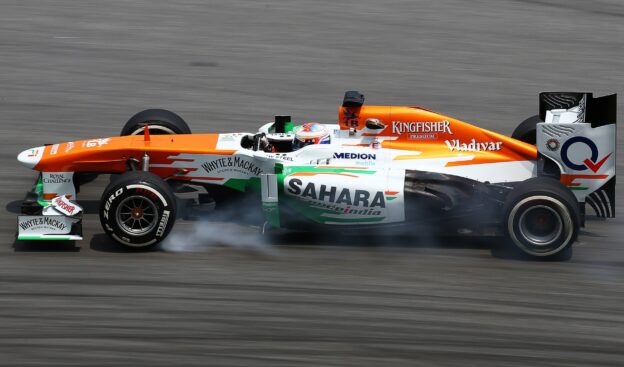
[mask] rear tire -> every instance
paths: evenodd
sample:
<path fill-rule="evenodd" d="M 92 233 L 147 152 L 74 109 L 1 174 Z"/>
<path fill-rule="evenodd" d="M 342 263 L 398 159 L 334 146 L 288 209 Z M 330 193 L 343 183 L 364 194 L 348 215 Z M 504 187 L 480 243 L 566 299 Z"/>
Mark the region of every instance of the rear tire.
<path fill-rule="evenodd" d="M 506 199 L 504 212 L 505 246 L 508 250 L 519 250 L 530 257 L 548 260 L 568 260 L 572 253 L 572 244 L 576 241 L 580 225 L 580 209 L 576 199 L 569 189 L 556 180 L 545 177 L 537 177 L 525 181 L 516 186 Z"/>
<path fill-rule="evenodd" d="M 165 238 L 173 227 L 176 217 L 176 203 L 174 194 L 166 182 L 153 173 L 141 171 L 131 171 L 123 174 L 108 185 L 103 194 L 100 205 L 100 221 L 105 232 L 115 241 L 129 248 L 137 250 L 147 250 L 155 248 L 159 242 Z"/>
<path fill-rule="evenodd" d="M 536 145 L 536 125 L 541 121 L 540 116 L 536 115 L 528 118 L 519 124 L 513 132 L 511 136 L 512 138 L 531 144 Z"/>
<path fill-rule="evenodd" d="M 150 134 L 168 135 L 179 134 L 191 134 L 191 130 L 185 121 L 178 115 L 170 111 L 162 109 L 149 109 L 140 112 L 131 117 L 123 127 L 120 136 L 135 135 L 143 135 L 143 130 L 145 125 L 148 125 Z"/>

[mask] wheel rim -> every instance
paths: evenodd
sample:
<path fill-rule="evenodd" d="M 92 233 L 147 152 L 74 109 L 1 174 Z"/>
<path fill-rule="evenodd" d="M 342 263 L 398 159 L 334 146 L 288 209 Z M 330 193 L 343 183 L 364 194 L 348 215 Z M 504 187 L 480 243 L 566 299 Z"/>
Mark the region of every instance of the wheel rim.
<path fill-rule="evenodd" d="M 126 233 L 132 236 L 141 236 L 146 234 L 153 230 L 156 226 L 158 217 L 156 205 L 146 197 L 136 195 L 125 198 L 119 205 L 116 212 L 116 217 L 119 227 Z"/>
<path fill-rule="evenodd" d="M 169 128 L 165 126 L 157 125 L 150 125 L 148 121 L 147 123 L 150 134 L 157 135 L 174 135 L 177 133 L 176 132 Z M 144 130 L 144 126 L 141 126 L 132 132 L 130 135 L 143 135 Z"/>
<path fill-rule="evenodd" d="M 573 220 L 566 206 L 558 199 L 548 196 L 539 195 L 528 197 L 518 202 L 511 210 L 508 217 L 508 232 L 513 242 L 523 251 L 534 256 L 547 256 L 555 254 L 568 245 L 572 239 L 574 232 Z"/>
<path fill-rule="evenodd" d="M 563 229 L 563 222 L 559 213 L 552 208 L 545 205 L 537 205 L 524 210 L 521 214 L 519 220 L 519 229 L 522 236 L 534 246 L 548 246 L 558 239 Z"/>

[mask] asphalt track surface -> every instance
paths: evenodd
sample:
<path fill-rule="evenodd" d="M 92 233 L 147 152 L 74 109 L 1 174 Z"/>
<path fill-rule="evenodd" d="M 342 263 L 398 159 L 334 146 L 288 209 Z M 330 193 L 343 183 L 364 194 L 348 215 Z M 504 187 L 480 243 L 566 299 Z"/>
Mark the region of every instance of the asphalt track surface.
<path fill-rule="evenodd" d="M 520 261 L 491 257 L 490 245 L 477 240 L 387 237 L 310 240 L 307 236 L 287 236 L 276 246 L 255 241 L 253 227 L 209 223 L 232 237 L 215 246 L 209 239 L 193 244 L 194 252 L 125 253 L 103 236 L 95 211 L 105 178 L 86 188 L 81 198 L 86 208 L 85 240 L 74 245 L 13 243 L 17 202 L 33 182 L 34 173 L 18 165 L 14 157 L 21 150 L 46 143 L 116 135 L 129 115 L 148 107 L 165 107 L 181 114 L 196 132 L 251 131 L 275 114 L 290 114 L 298 121 L 333 122 L 344 90 L 360 89 L 373 104 L 421 105 L 508 134 L 520 120 L 537 112 L 537 93 L 548 90 L 577 90 L 604 93 L 622 92 L 624 65 L 624 8 L 620 1 L 344 1 L 5 1 L 0 2 L 0 131 L 1 135 L 0 292 L 0 365 L 116 365 L 325 366 L 336 365 L 621 366 L 624 355 L 624 261 L 622 189 L 617 187 L 617 220 L 589 220 L 571 261 L 563 263 Z M 183 235 L 195 227 L 181 220 L 174 231 Z"/>

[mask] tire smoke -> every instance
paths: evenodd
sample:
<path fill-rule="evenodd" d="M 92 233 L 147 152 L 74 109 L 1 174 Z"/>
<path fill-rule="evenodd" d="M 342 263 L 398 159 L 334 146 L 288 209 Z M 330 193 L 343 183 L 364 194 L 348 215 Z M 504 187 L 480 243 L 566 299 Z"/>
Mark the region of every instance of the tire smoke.
<path fill-rule="evenodd" d="M 161 249 L 170 252 L 200 252 L 212 250 L 219 247 L 226 247 L 259 253 L 272 256 L 277 254 L 276 250 L 271 246 L 269 242 L 260 232 L 259 227 L 264 221 L 261 211 L 253 210 L 242 211 L 238 209 L 228 208 L 200 218 L 196 222 L 192 222 L 192 229 L 175 230 L 162 242 Z M 185 223 L 178 223 L 185 227 Z"/>
<path fill-rule="evenodd" d="M 245 228 L 241 229 L 240 225 L 217 222 L 201 221 L 194 224 L 190 232 L 171 233 L 163 242 L 161 246 L 162 250 L 170 252 L 198 252 L 207 251 L 219 247 L 229 247 L 242 250 L 258 252 L 270 255 L 274 255 L 276 252 L 257 230 Z"/>

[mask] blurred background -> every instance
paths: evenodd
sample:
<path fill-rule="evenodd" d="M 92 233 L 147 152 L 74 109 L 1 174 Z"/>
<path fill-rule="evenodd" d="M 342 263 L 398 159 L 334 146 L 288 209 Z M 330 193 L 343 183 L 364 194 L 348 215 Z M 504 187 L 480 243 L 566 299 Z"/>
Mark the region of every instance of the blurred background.
<path fill-rule="evenodd" d="M 34 181 L 34 173 L 20 166 L 14 158 L 21 150 L 46 143 L 117 135 L 127 118 L 144 108 L 161 107 L 180 113 L 195 132 L 255 131 L 259 123 L 271 121 L 276 114 L 291 114 L 295 121 L 335 122 L 344 90 L 360 90 L 369 104 L 418 105 L 509 135 L 524 118 L 537 113 L 540 91 L 590 91 L 598 95 L 621 92 L 624 79 L 624 7 L 620 0 L 382 1 L 217 1 L 57 1 L 3 0 L 0 4 L 0 144 L 3 210 L 0 220 L 0 354 L 5 364 L 294 366 L 299 365 L 506 365 L 621 365 L 624 347 L 624 252 L 621 245 L 622 219 L 590 222 L 582 234 L 572 262 L 552 263 L 505 260 L 491 257 L 488 245 L 479 241 L 390 238 L 373 244 L 365 239 L 338 241 L 293 237 L 278 246 L 200 246 L 195 252 L 118 253 L 103 236 L 96 214 L 86 215 L 85 240 L 75 246 L 24 247 L 14 243 L 15 205 Z M 96 204 L 106 181 L 98 181 L 82 197 Z M 253 229 L 234 226 L 230 232 L 253 235 Z M 175 230 L 182 233 L 192 225 L 180 221 Z M 619 187 L 617 194 L 619 217 L 624 199 Z"/>

